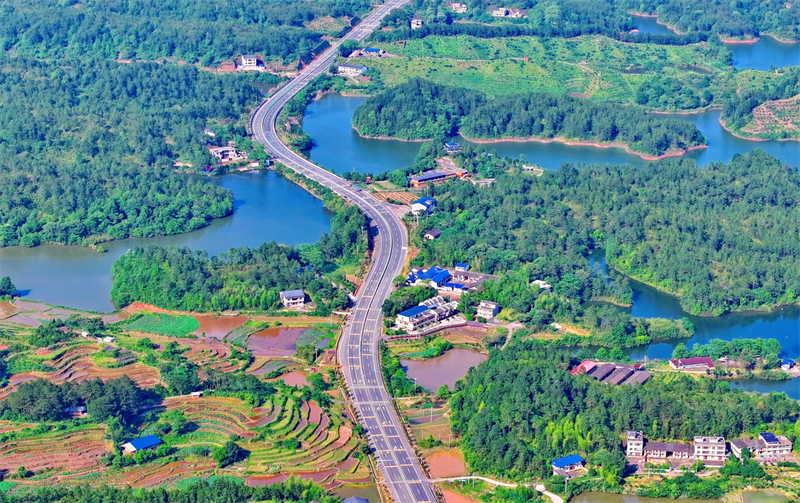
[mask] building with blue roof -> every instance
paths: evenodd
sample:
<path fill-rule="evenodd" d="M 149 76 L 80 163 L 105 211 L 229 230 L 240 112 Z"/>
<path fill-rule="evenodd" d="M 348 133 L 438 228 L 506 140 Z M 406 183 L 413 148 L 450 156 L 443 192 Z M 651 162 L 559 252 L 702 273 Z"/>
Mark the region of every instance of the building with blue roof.
<path fill-rule="evenodd" d="M 441 270 L 432 276 L 429 281 L 431 286 L 435 288 L 439 288 L 441 284 L 448 281 L 451 277 L 450 271 L 445 270 Z"/>
<path fill-rule="evenodd" d="M 571 478 L 575 476 L 569 473 L 577 470 L 581 470 L 584 466 L 585 462 L 581 456 L 577 454 L 572 454 L 561 458 L 555 459 L 551 461 L 551 466 L 553 469 L 553 474 L 563 476 L 567 478 Z"/>
<path fill-rule="evenodd" d="M 163 442 L 155 435 L 147 435 L 147 436 L 132 440 L 122 445 L 123 451 L 126 454 L 131 454 L 137 451 L 154 448 Z"/>
<path fill-rule="evenodd" d="M 449 152 L 454 152 L 459 151 L 462 149 L 461 145 L 455 142 L 449 141 L 451 142 L 446 142 L 444 145 L 445 149 Z"/>
<path fill-rule="evenodd" d="M 415 201 L 411 204 L 411 209 L 413 214 L 426 213 L 431 213 L 433 209 L 437 206 L 437 202 L 435 199 L 426 196 L 419 199 Z"/>
<path fill-rule="evenodd" d="M 466 272 L 470 270 L 470 268 L 469 264 L 465 263 L 456 262 L 455 265 L 455 270 L 458 271 Z"/>

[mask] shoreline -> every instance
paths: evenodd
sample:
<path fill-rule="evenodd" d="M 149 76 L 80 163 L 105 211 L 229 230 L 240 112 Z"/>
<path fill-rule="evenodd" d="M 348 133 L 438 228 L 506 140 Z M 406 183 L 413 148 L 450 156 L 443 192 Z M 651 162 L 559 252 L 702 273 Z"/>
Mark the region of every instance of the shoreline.
<path fill-rule="evenodd" d="M 382 135 L 376 136 L 363 134 L 353 123 L 352 128 L 360 137 L 368 139 L 379 140 L 399 141 L 403 142 L 414 143 L 420 143 L 434 140 L 432 138 L 416 139 L 404 139 L 390 136 Z"/>
<path fill-rule="evenodd" d="M 635 155 L 645 160 L 652 161 L 673 157 L 679 157 L 684 156 L 687 152 L 697 150 L 708 148 L 708 145 L 701 145 L 693 146 L 678 152 L 667 153 L 657 156 L 648 155 L 631 149 L 628 144 L 617 142 L 610 142 L 606 143 L 586 141 L 573 141 L 558 137 L 552 138 L 538 138 L 534 137 L 528 138 L 511 138 L 489 139 L 474 139 L 461 135 L 464 139 L 472 143 L 481 144 L 490 144 L 506 142 L 524 143 L 525 142 L 550 143 L 560 143 L 571 146 L 588 146 L 600 148 L 623 148 L 627 153 Z"/>
<path fill-rule="evenodd" d="M 757 43 L 760 39 L 760 37 L 756 37 L 748 39 L 741 39 L 743 40 L 736 39 L 732 39 L 724 38 L 720 37 L 720 41 L 725 44 L 738 45 L 752 45 Z"/>
<path fill-rule="evenodd" d="M 784 142 L 789 141 L 800 141 L 800 138 L 787 138 L 773 139 L 767 138 L 751 137 L 745 136 L 740 133 L 733 130 L 726 124 L 721 115 L 718 121 L 721 127 L 729 133 L 735 137 L 744 140 L 761 142 L 776 141 L 780 141 Z"/>
<path fill-rule="evenodd" d="M 696 115 L 718 110 L 723 110 L 723 107 L 715 105 L 711 105 L 700 109 L 688 110 L 677 111 L 655 110 L 650 110 L 645 113 L 661 115 Z"/>
<path fill-rule="evenodd" d="M 796 44 L 800 43 L 800 40 L 797 40 L 783 39 L 775 35 L 767 33 L 762 33 L 762 35 L 771 38 L 776 41 L 783 44 Z"/>

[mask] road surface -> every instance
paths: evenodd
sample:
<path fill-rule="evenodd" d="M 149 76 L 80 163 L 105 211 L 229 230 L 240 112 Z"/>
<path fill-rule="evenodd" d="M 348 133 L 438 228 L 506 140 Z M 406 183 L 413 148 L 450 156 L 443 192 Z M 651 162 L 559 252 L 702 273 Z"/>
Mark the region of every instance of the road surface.
<path fill-rule="evenodd" d="M 435 502 L 436 498 L 392 405 L 392 400 L 383 383 L 380 362 L 379 348 L 382 326 L 381 305 L 391 292 L 393 278 L 400 273 L 407 253 L 407 234 L 404 225 L 388 204 L 367 193 L 352 188 L 350 183 L 325 170 L 295 153 L 280 141 L 276 132 L 276 119 L 284 105 L 313 79 L 327 70 L 336 58 L 339 43 L 335 43 L 294 78 L 263 103 L 255 112 L 251 120 L 251 129 L 255 139 L 280 161 L 297 172 L 328 187 L 338 194 L 360 207 L 370 219 L 376 230 L 376 243 L 371 267 L 356 297 L 355 305 L 339 346 L 339 358 L 349 393 L 360 421 L 366 429 L 384 482 L 397 503 Z M 386 14 L 393 9 L 404 5 L 410 0 L 390 0 L 378 7 L 343 38 L 361 41 L 375 29 Z"/>

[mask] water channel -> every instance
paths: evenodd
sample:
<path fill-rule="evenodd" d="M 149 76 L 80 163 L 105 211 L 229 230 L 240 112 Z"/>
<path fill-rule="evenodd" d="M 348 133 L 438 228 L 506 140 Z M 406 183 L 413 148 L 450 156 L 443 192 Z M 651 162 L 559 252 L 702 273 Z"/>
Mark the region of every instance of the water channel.
<path fill-rule="evenodd" d="M 197 231 L 182 235 L 148 238 L 132 238 L 105 243 L 106 253 L 98 253 L 86 247 L 72 246 L 41 246 L 33 248 L 15 247 L 0 248 L 0 276 L 10 275 L 18 288 L 29 298 L 85 310 L 106 312 L 114 309 L 110 297 L 112 265 L 117 258 L 132 247 L 149 245 L 180 246 L 207 250 L 211 256 L 233 247 L 256 247 L 265 242 L 274 240 L 283 244 L 295 244 L 315 242 L 324 233 L 330 231 L 331 213 L 324 209 L 321 202 L 303 189 L 275 173 L 270 171 L 244 174 L 231 174 L 206 180 L 230 190 L 234 193 L 234 214 Z"/>
<path fill-rule="evenodd" d="M 757 43 L 725 43 L 733 54 L 733 67 L 745 69 L 768 70 L 772 67 L 800 66 L 800 44 L 784 43 L 767 36 L 762 36 Z M 656 18 L 639 16 L 634 16 L 637 29 L 644 33 L 663 34 L 671 34 L 676 33 L 666 26 L 657 22 Z"/>

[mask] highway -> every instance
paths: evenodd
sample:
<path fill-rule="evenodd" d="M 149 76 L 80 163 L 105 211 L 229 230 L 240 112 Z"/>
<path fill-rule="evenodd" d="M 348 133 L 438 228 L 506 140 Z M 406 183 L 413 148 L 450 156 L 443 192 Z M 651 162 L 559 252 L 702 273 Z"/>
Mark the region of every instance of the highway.
<path fill-rule="evenodd" d="M 391 398 L 384 385 L 381 370 L 379 345 L 383 324 L 381 305 L 391 292 L 393 278 L 401 272 L 407 253 L 408 238 L 404 224 L 386 203 L 369 194 L 352 188 L 350 183 L 296 154 L 280 141 L 276 131 L 276 119 L 284 105 L 317 76 L 326 71 L 336 58 L 340 42 L 334 44 L 273 95 L 260 105 L 251 118 L 251 130 L 255 139 L 260 143 L 278 160 L 297 172 L 324 185 L 361 208 L 370 219 L 375 229 L 376 241 L 371 267 L 358 293 L 338 350 L 344 378 L 359 420 L 366 429 L 384 482 L 396 503 L 435 502 L 436 498 L 430 483 L 422 470 L 393 406 Z M 384 16 L 393 9 L 405 5 L 410 0 L 389 0 L 384 4 L 377 7 L 341 40 L 361 41 L 374 31 Z"/>

